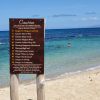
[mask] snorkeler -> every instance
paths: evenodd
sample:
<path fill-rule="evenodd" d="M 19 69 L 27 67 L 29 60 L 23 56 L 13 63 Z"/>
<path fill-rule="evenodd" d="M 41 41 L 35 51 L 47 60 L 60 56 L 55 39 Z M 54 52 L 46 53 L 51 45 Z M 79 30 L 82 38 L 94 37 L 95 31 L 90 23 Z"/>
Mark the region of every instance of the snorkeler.
<path fill-rule="evenodd" d="M 71 42 L 67 43 L 67 47 L 71 47 L 71 43 L 69 43 Z"/>

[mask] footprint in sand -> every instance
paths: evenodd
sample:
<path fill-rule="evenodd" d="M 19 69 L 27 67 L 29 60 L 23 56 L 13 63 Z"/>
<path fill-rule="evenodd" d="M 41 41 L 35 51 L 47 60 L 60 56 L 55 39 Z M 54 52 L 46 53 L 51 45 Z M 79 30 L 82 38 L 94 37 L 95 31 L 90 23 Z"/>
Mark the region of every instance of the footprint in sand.
<path fill-rule="evenodd" d="M 91 77 L 89 76 L 90 81 L 93 81 Z"/>

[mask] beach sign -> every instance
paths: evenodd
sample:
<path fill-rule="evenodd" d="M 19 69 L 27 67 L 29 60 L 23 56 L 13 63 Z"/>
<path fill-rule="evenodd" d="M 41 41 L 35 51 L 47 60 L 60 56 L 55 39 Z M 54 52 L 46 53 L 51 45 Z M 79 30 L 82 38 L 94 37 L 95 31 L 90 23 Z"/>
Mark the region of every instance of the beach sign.
<path fill-rule="evenodd" d="M 37 92 L 37 100 L 45 100 L 44 83 L 44 19 L 29 19 L 15 18 L 11 18 L 9 19 L 10 29 L 10 99 L 13 100 L 19 100 L 19 88 L 18 90 L 19 84 L 19 74 L 36 74 L 36 78 Z"/>
<path fill-rule="evenodd" d="M 10 73 L 13 74 L 43 74 L 44 72 L 44 19 L 22 19 L 12 18 L 8 21 L 10 21 Z"/>

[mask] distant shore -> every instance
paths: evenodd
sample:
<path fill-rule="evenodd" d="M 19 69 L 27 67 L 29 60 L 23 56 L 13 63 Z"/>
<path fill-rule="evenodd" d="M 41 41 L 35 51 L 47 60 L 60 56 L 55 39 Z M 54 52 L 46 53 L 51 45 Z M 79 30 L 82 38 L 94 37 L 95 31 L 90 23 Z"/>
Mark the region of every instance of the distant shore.
<path fill-rule="evenodd" d="M 98 68 L 96 69 L 91 70 L 80 72 L 79 72 L 71 74 L 65 74 L 57 77 L 53 79 L 53 78 L 49 80 L 50 79 L 46 80 L 45 85 L 45 92 L 46 100 L 99 100 L 100 98 L 100 69 Z M 29 81 L 31 82 L 27 82 L 23 84 L 20 84 L 19 89 L 20 100 L 27 100 L 29 99 L 36 100 L 36 86 L 35 81 Z M 6 88 L 0 88 L 0 99 L 3 100 L 10 100 L 10 88 L 8 87 L 4 87 Z"/>

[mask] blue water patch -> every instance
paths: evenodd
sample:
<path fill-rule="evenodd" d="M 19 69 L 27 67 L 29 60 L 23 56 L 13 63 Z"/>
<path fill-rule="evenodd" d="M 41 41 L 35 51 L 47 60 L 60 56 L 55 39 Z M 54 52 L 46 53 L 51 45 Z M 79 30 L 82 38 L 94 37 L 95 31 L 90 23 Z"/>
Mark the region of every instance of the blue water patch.
<path fill-rule="evenodd" d="M 96 66 L 100 65 L 100 28 L 86 28 L 81 29 L 52 29 L 46 30 L 45 39 L 45 71 L 46 77 L 56 76 L 67 72 L 72 72 L 74 71 L 87 69 Z M 10 78 L 9 71 L 9 36 L 9 32 L 5 31 L 1 31 L 3 32 L 0 32 L 0 78 L 0 85 L 9 83 L 9 76 Z M 20 75 L 20 79 L 23 80 L 33 79 L 33 75 Z"/>

